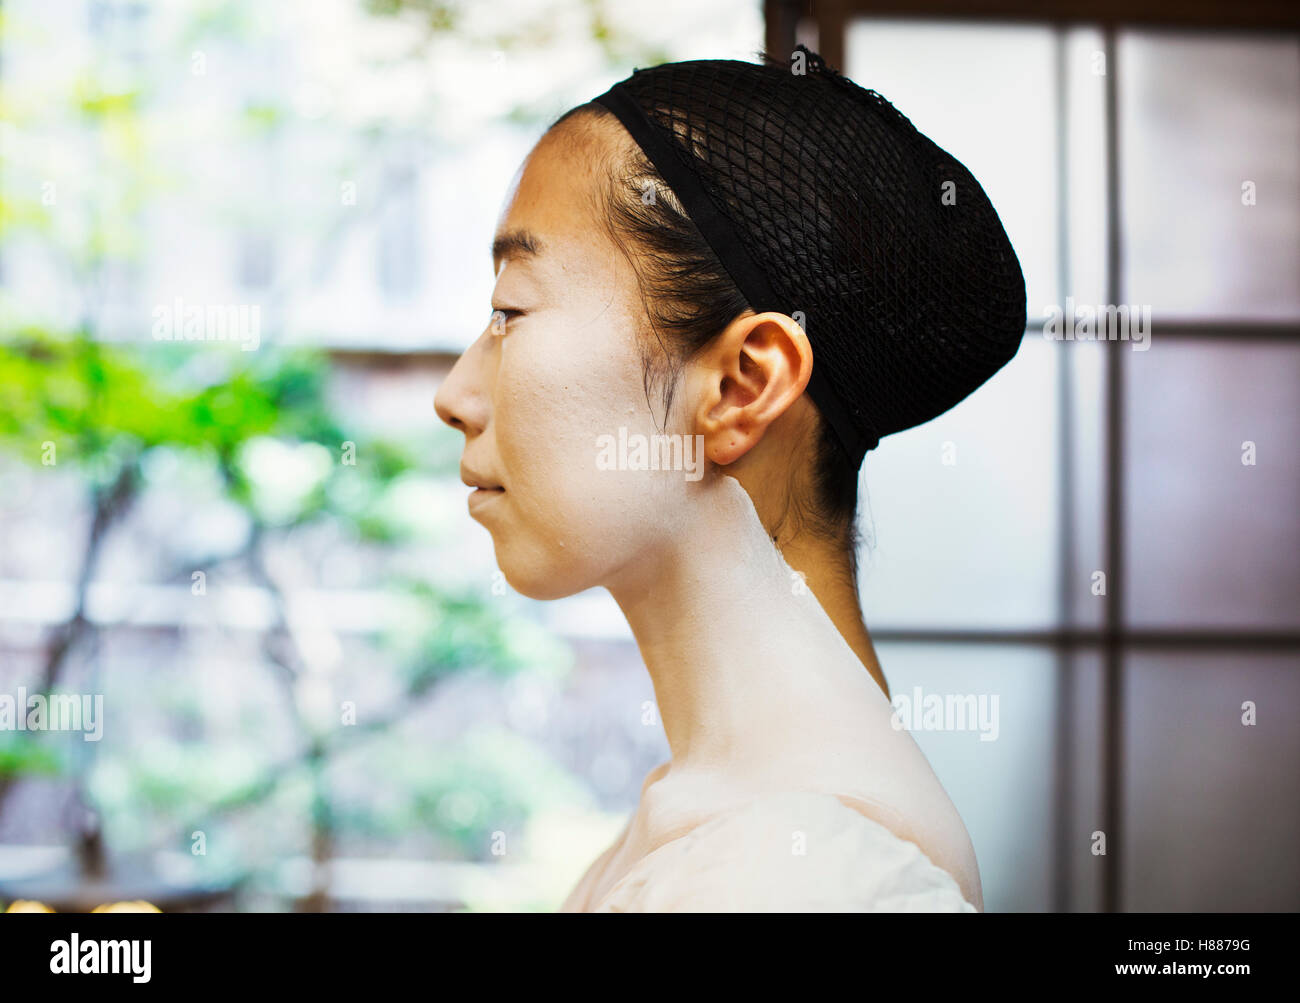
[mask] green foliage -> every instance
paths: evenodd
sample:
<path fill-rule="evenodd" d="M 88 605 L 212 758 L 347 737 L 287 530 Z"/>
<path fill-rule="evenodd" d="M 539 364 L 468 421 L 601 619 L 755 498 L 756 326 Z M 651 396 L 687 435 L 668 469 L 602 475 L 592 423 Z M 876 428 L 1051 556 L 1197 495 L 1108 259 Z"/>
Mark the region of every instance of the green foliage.
<path fill-rule="evenodd" d="M 237 798 L 240 793 L 254 787 L 263 774 L 264 765 L 256 749 L 249 745 L 214 745 L 203 742 L 179 742 L 161 734 L 136 743 L 128 755 L 116 757 L 99 765 L 94 773 L 92 790 L 101 809 L 124 818 L 144 818 L 149 812 L 198 815 L 207 805 L 225 799 Z"/>
<path fill-rule="evenodd" d="M 489 860 L 492 834 L 499 830 L 515 837 L 533 812 L 559 805 L 590 808 L 590 793 L 535 743 L 515 733 L 494 726 L 474 729 L 455 741 L 432 746 L 424 756 L 410 756 L 411 737 L 392 734 L 366 748 L 358 758 L 368 773 L 385 777 L 388 782 L 382 789 L 368 791 L 343 800 L 338 821 L 350 831 L 381 836 L 400 836 L 414 832 L 434 832 L 466 859 Z"/>
<path fill-rule="evenodd" d="M 525 669 L 553 676 L 564 673 L 569 667 L 570 651 L 547 631 L 525 618 L 508 617 L 500 610 L 478 598 L 446 592 L 423 582 L 412 582 L 407 584 L 408 594 L 420 603 L 421 614 L 413 619 L 415 627 L 407 633 L 393 636 L 390 643 L 406 673 L 409 686 L 424 687 L 442 677 L 470 669 L 506 676 Z"/>
<path fill-rule="evenodd" d="M 53 470 L 70 470 L 83 479 L 92 498 L 117 497 L 115 485 L 130 488 L 116 501 L 124 511 L 140 489 L 183 483 L 223 495 L 243 509 L 260 533 L 281 532 L 313 520 L 332 519 L 353 541 L 392 545 L 418 534 L 433 489 L 427 461 L 417 468 L 407 444 L 362 438 L 341 426 L 330 399 L 329 360 L 314 353 L 261 351 L 253 357 L 233 347 L 171 344 L 109 345 L 80 332 L 66 337 L 28 328 L 0 343 L 0 452 L 40 471 L 50 466 L 46 443 L 55 444 Z M 150 689 L 153 716 L 170 722 L 166 734 L 151 730 L 97 753 L 86 787 L 118 844 L 142 847 L 162 833 L 229 825 L 232 813 L 243 807 L 292 805 L 297 825 L 286 828 L 284 852 L 306 831 L 394 836 L 425 831 L 464 856 L 481 856 L 488 833 L 501 824 L 521 824 L 532 810 L 556 796 L 581 797 L 573 780 L 522 739 L 479 737 L 436 756 L 414 757 L 392 731 L 423 694 L 452 673 L 471 671 L 503 676 L 523 670 L 562 673 L 569 665 L 568 649 L 527 619 L 509 616 L 505 604 L 450 591 L 423 580 L 394 582 L 393 593 L 411 603 L 405 628 L 380 639 L 398 670 L 405 696 L 355 732 L 317 735 L 287 700 L 283 718 L 257 720 L 214 743 L 204 709 L 187 701 L 188 687 L 161 679 Z M 356 754 L 385 775 L 373 801 L 340 796 L 324 778 L 332 756 Z M 54 775 L 62 765 L 48 743 L 26 737 L 0 746 L 0 776 Z M 268 726 L 295 729 L 301 734 L 288 747 L 314 748 L 314 758 L 274 763 L 255 737 Z M 444 475 L 455 467 L 457 450 L 444 439 L 444 456 L 432 451 Z"/>
<path fill-rule="evenodd" d="M 328 396 L 328 364 L 324 356 L 309 352 L 264 352 L 250 360 L 247 353 L 207 349 L 197 358 L 189 345 L 111 346 L 81 334 L 60 338 L 43 331 L 25 330 L 0 345 L 0 451 L 32 466 L 72 466 L 96 485 L 112 483 L 123 470 L 133 470 L 150 451 L 162 448 L 205 456 L 218 465 L 230 496 L 259 521 L 278 526 L 293 525 L 327 512 L 351 524 L 360 538 L 391 541 L 403 538 L 404 528 L 383 517 L 384 487 L 414 469 L 409 450 L 399 444 L 351 435 L 338 426 Z M 297 490 L 310 471 L 307 491 Z"/>
<path fill-rule="evenodd" d="M 63 765 L 56 753 L 47 746 L 33 740 L 29 735 L 8 736 L 5 741 L 0 742 L 0 779 L 15 776 L 56 776 L 62 771 Z"/>
<path fill-rule="evenodd" d="M 96 296 L 108 265 L 140 263 L 151 253 L 147 222 L 161 197 L 190 177 L 177 157 L 197 148 L 205 162 L 223 142 L 257 146 L 295 129 L 293 103 L 270 91 L 192 125 L 189 106 L 168 108 L 176 70 L 199 49 L 258 38 L 269 22 L 258 6 L 200 3 L 179 18 L 164 74 L 110 73 L 99 62 L 69 69 L 57 91 L 30 100 L 14 92 L 0 93 L 0 113 L 19 139 L 39 138 L 92 157 L 94 184 L 45 203 L 40 197 L 46 169 L 19 143 L 0 153 L 12 184 L 0 193 L 0 234 L 36 238 L 85 298 L 85 326 L 78 331 L 0 330 L 0 465 L 15 461 L 40 473 L 76 476 L 108 535 L 144 491 L 177 489 L 238 505 L 253 528 L 249 548 L 283 543 L 293 529 L 318 522 L 344 545 L 392 546 L 440 531 L 437 478 L 455 470 L 461 437 L 450 433 L 418 445 L 370 438 L 344 424 L 331 398 L 330 359 L 321 353 L 277 350 L 269 341 L 252 354 L 231 345 L 166 342 L 104 343 L 97 328 Z M 481 853 L 488 819 L 518 820 L 553 797 L 579 796 L 569 777 L 527 742 L 507 735 L 478 736 L 443 755 L 416 758 L 388 727 L 426 691 L 453 673 L 561 672 L 570 654 L 555 638 L 496 599 L 453 593 L 422 581 L 396 583 L 392 594 L 413 601 L 406 631 L 382 639 L 405 687 L 391 721 L 376 721 L 367 735 L 382 747 L 373 760 L 386 779 L 375 788 L 404 806 L 394 815 L 381 804 L 332 803 L 333 794 L 306 762 L 277 763 L 263 739 L 267 727 L 297 729 L 279 749 L 310 745 L 314 739 L 287 683 L 282 704 L 258 692 L 217 725 L 211 707 L 169 701 L 162 677 L 128 702 L 130 740 L 92 748 L 84 779 L 115 840 L 144 845 L 170 827 L 187 836 L 197 818 L 213 833 L 247 805 L 273 809 L 298 784 L 308 795 L 291 803 L 299 830 L 347 825 L 358 831 L 422 829 L 451 839 L 467 856 Z M 370 13 L 406 18 L 425 27 L 423 43 L 472 22 L 460 0 L 363 0 Z M 0 778 L 78 772 L 46 737 L 22 736 L 0 743 Z M 322 177 L 350 177 L 369 161 L 381 133 L 429 129 L 436 116 L 392 124 L 381 118 L 358 125 L 344 147 L 357 161 L 345 170 L 322 167 Z M 493 25 L 476 43 L 516 50 L 535 46 L 553 26 L 536 17 L 526 23 Z M 590 3 L 593 38 L 611 60 L 640 44 L 616 37 L 598 2 Z M 271 649 L 291 643 L 271 630 L 265 640 L 268 686 L 282 685 L 293 670 L 272 667 Z M 359 729 L 316 753 L 328 757 L 365 750 Z M 323 239 L 358 212 L 350 208 L 312 233 Z M 267 203 L 239 197 L 237 210 L 265 215 Z M 184 696 L 190 681 L 181 672 L 173 683 Z M 99 629 L 83 620 L 86 636 Z"/>
<path fill-rule="evenodd" d="M 164 379 L 168 361 L 160 357 L 165 347 L 124 348 L 103 344 L 82 333 L 66 338 L 28 329 L 0 344 L 0 447 L 27 462 L 40 463 L 39 445 L 46 441 L 71 444 L 73 462 L 89 463 L 106 450 L 128 443 L 136 453 L 161 445 L 214 449 L 222 459 L 232 459 L 238 447 L 255 435 L 278 434 L 301 438 L 337 438 L 339 434 L 323 402 L 324 366 L 312 356 L 291 356 L 231 364 L 224 377 L 197 388 L 175 390 Z"/>

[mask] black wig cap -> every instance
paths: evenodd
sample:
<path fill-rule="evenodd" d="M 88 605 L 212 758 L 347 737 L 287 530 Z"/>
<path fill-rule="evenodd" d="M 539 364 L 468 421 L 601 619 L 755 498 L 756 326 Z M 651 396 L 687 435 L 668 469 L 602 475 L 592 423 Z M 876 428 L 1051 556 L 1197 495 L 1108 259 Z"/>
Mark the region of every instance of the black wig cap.
<path fill-rule="evenodd" d="M 808 392 L 855 465 L 886 435 L 929 421 L 957 404 L 1001 368 L 1018 350 L 1026 320 L 1025 285 L 1018 261 L 988 196 L 964 166 L 924 136 L 885 99 L 842 76 L 800 45 L 791 61 L 761 65 L 729 60 L 686 61 L 638 70 L 594 100 L 613 112 L 671 188 L 754 312 L 781 312 L 801 321 L 816 356 Z"/>

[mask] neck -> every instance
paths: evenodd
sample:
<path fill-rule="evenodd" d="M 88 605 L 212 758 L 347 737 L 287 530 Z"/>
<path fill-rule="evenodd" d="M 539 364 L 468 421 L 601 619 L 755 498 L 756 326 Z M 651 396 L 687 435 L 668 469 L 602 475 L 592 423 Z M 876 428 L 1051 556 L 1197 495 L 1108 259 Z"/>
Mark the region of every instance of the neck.
<path fill-rule="evenodd" d="M 891 697 L 889 687 L 861 611 L 856 582 L 850 561 L 835 542 L 805 534 L 801 534 L 781 546 L 781 553 L 788 564 L 803 575 L 808 588 L 814 594 L 839 633 L 885 695 Z"/>
<path fill-rule="evenodd" d="M 685 530 L 609 588 L 629 622 L 650 675 L 675 764 L 711 766 L 758 761 L 774 735 L 788 735 L 794 727 L 812 727 L 841 708 L 886 695 L 882 675 L 850 585 L 836 584 L 836 576 L 818 570 L 821 555 L 805 548 L 796 557 L 807 572 L 803 580 L 772 544 L 745 490 L 731 477 L 719 476 L 700 491 Z"/>

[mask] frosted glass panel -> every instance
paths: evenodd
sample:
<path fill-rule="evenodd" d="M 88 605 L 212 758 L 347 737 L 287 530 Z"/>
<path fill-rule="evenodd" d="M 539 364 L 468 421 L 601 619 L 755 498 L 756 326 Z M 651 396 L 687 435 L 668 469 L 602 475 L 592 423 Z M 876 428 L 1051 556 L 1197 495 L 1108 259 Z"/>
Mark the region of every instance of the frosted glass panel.
<path fill-rule="evenodd" d="M 1081 304 L 1104 303 L 1107 257 L 1105 76 L 1098 71 L 1103 68 L 1101 31 L 1094 28 L 1080 28 L 1066 32 L 1064 77 L 1066 105 L 1066 158 L 1068 217 L 1068 239 L 1065 247 L 1067 282 L 1065 293 Z"/>
<path fill-rule="evenodd" d="M 1121 859 L 1125 911 L 1295 911 L 1300 908 L 1300 800 L 1296 795 L 1296 778 L 1300 771 L 1300 731 L 1294 727 L 1295 708 L 1300 704 L 1300 660 L 1294 655 L 1204 654 L 1133 655 L 1127 671 L 1125 753 L 1125 840 Z M 1257 715 L 1254 726 L 1243 725 L 1243 702 L 1254 703 Z"/>
<path fill-rule="evenodd" d="M 1094 342 L 1056 342 L 1048 343 L 1052 349 L 1063 353 L 1063 361 L 1068 358 L 1071 425 L 1068 451 L 1059 460 L 1070 465 L 1070 491 L 1073 503 L 1068 541 L 1071 564 L 1066 571 L 1069 618 L 1076 627 L 1098 626 L 1103 620 L 1105 599 L 1092 593 L 1093 572 L 1105 568 L 1105 452 L 1106 418 L 1104 403 L 1106 382 L 1105 362 L 1106 344 Z"/>
<path fill-rule="evenodd" d="M 963 163 L 973 174 L 989 196 L 1006 229 L 1026 276 L 1029 317 L 1040 318 L 1046 304 L 1057 302 L 1053 39 L 1050 28 L 939 24 L 863 19 L 851 22 L 846 33 L 846 72 L 858 85 L 878 91 L 912 121 L 920 131 Z"/>
<path fill-rule="evenodd" d="M 1157 317 L 1173 314 L 1272 318 L 1300 316 L 1300 141 L 1300 47 L 1294 39 L 1184 37 L 1135 33 L 1121 37 L 1118 56 L 1125 255 L 1125 301 L 1151 304 Z M 1243 204 L 1243 185 L 1252 185 L 1253 205 Z"/>
<path fill-rule="evenodd" d="M 912 733 L 959 811 L 969 831 L 980 869 L 986 911 L 1041 911 L 1051 909 L 1054 788 L 1055 677 L 1053 656 L 1045 650 L 1004 647 L 977 647 L 881 643 L 877 647 L 894 699 L 920 691 L 922 696 L 972 695 L 983 700 L 997 726 L 996 739 L 982 740 L 979 730 L 943 731 L 913 729 Z"/>
<path fill-rule="evenodd" d="M 1128 352 L 1126 390 L 1128 583 L 1126 617 L 1138 625 L 1295 627 L 1300 624 L 1300 457 L 1295 448 L 1300 410 L 1300 346 L 1258 344 L 1160 342 L 1157 329 L 1149 352 Z M 1242 463 L 1251 456 L 1242 443 L 1254 443 L 1254 464 Z"/>
<path fill-rule="evenodd" d="M 1056 567 L 1059 510 L 1056 471 L 1059 457 L 1056 370 L 1062 346 L 1031 335 L 1008 365 L 964 402 L 933 421 L 885 439 L 866 459 L 861 492 L 863 534 L 874 535 L 875 546 L 862 554 L 860 572 L 863 606 L 869 626 L 959 626 L 973 628 L 1047 626 L 1055 622 L 1058 590 Z"/>

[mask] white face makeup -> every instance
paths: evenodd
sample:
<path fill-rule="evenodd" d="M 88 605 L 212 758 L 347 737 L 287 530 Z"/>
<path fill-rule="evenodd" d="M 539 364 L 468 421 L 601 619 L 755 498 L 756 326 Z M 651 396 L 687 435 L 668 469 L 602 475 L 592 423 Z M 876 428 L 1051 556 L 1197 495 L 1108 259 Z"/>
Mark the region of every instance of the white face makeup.
<path fill-rule="evenodd" d="M 672 532 L 692 484 L 680 470 L 608 469 L 610 438 L 662 435 L 646 399 L 642 357 L 635 334 L 643 316 L 635 277 L 627 260 L 595 219 L 601 159 L 578 131 L 562 126 L 547 134 L 530 154 L 506 202 L 494 240 L 497 274 L 488 326 L 458 361 L 434 401 L 439 416 L 467 436 L 461 466 L 462 478 L 479 488 L 469 498 L 470 513 L 492 533 L 499 566 L 514 589 L 533 598 L 555 598 L 605 584 Z"/>

